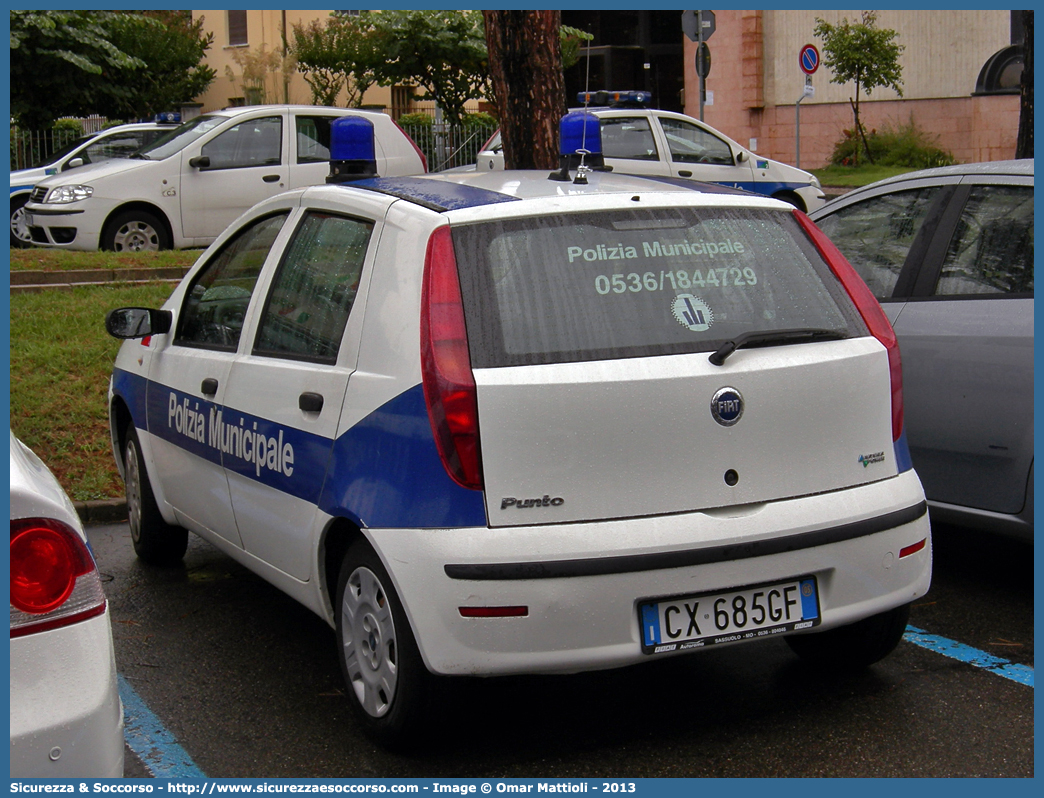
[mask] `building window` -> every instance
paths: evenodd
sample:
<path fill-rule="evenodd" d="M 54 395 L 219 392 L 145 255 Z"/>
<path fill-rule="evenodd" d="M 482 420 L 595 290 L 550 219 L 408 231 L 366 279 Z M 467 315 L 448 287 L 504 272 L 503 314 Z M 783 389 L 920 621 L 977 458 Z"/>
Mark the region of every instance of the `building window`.
<path fill-rule="evenodd" d="M 247 10 L 230 10 L 226 12 L 228 24 L 228 42 L 229 46 L 242 46 L 248 44 L 247 25 Z"/>

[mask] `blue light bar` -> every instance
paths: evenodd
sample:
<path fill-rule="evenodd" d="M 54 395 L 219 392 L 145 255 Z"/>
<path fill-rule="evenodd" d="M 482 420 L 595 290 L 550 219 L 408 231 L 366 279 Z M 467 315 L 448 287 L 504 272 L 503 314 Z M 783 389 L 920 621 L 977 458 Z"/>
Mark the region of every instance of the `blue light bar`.
<path fill-rule="evenodd" d="M 637 90 L 631 91 L 602 91 L 593 91 L 579 92 L 577 98 L 578 103 L 582 105 L 633 107 L 646 107 L 652 102 L 651 92 Z"/>
<path fill-rule="evenodd" d="M 337 183 L 377 176 L 375 152 L 374 127 L 370 120 L 357 116 L 345 116 L 337 119 L 331 124 L 330 173 L 327 179 L 327 183 Z"/>

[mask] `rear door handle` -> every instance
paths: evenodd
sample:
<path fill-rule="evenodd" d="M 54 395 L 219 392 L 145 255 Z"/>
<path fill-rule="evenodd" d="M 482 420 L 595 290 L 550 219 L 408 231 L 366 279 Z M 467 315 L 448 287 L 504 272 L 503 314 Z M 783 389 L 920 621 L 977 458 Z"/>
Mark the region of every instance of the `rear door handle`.
<path fill-rule="evenodd" d="M 280 175 L 275 174 L 273 175 L 266 175 L 262 178 L 264 182 L 268 183 L 272 183 L 276 182 L 280 179 Z"/>
<path fill-rule="evenodd" d="M 692 172 L 688 170 L 679 170 L 678 174 L 682 177 L 686 177 L 687 178 L 692 176 Z"/>
<path fill-rule="evenodd" d="M 201 391 L 204 396 L 214 396 L 217 392 L 219 385 L 218 380 L 214 378 L 205 378 L 201 384 Z"/>
<path fill-rule="evenodd" d="M 305 412 L 319 413 L 323 409 L 324 400 L 323 396 L 317 393 L 311 392 L 305 392 L 300 395 L 299 400 L 299 408 Z"/>

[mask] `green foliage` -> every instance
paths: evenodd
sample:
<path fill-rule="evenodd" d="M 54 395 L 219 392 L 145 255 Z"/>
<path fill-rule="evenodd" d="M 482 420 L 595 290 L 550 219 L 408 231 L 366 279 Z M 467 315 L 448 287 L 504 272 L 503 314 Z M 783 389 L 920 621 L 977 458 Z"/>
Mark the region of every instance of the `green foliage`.
<path fill-rule="evenodd" d="M 86 115 L 125 95 L 125 90 L 111 78 L 126 71 L 145 68 L 145 62 L 126 53 L 110 42 L 106 25 L 116 16 L 115 12 L 67 10 L 10 10 L 10 69 L 11 113 L 23 128 L 46 129 L 57 117 Z"/>
<path fill-rule="evenodd" d="M 213 38 L 202 33 L 202 21 L 194 22 L 182 12 L 152 11 L 134 13 L 102 11 L 11 11 L 11 111 L 21 126 L 32 129 L 47 128 L 56 117 L 100 114 L 104 116 L 137 118 L 172 109 L 202 93 L 214 78 L 214 70 L 200 63 Z"/>
<path fill-rule="evenodd" d="M 270 95 L 268 88 L 268 76 L 272 74 L 282 78 L 284 83 L 288 82 L 290 74 L 295 70 L 296 64 L 292 54 L 284 55 L 277 50 L 269 51 L 263 43 L 257 50 L 246 48 L 236 48 L 231 51 L 231 57 L 240 70 L 239 74 L 229 66 L 224 67 L 226 76 L 234 87 L 238 80 L 247 105 L 259 105 L 282 100 L 282 97 Z"/>
<path fill-rule="evenodd" d="M 561 31 L 562 67 L 566 70 L 579 61 L 583 47 L 593 40 L 593 34 L 574 27 L 563 25 Z"/>
<path fill-rule="evenodd" d="M 955 164 L 956 160 L 951 153 L 937 146 L 938 137 L 931 136 L 916 126 L 912 117 L 907 124 L 894 127 L 887 127 L 881 131 L 871 130 L 865 137 L 873 164 L 882 166 L 918 169 Z M 853 130 L 845 130 L 843 138 L 836 143 L 831 158 L 831 163 L 837 166 L 852 166 L 858 163 L 858 156 L 862 143 Z"/>
<path fill-rule="evenodd" d="M 468 100 L 486 96 L 489 88 L 489 67 L 482 15 L 480 11 L 436 10 L 394 10 L 373 12 L 366 15 L 373 29 L 377 49 L 385 58 L 374 68 L 379 85 L 415 85 L 424 90 L 428 99 L 436 101 L 451 124 L 460 124 L 465 114 L 465 104 Z"/>
<path fill-rule="evenodd" d="M 213 34 L 203 32 L 203 18 L 193 21 L 189 13 L 174 11 L 148 11 L 137 14 L 116 14 L 105 24 L 112 43 L 122 51 L 144 63 L 144 68 L 124 69 L 115 79 L 123 89 L 111 107 L 100 107 L 95 110 L 105 115 L 132 118 L 147 118 L 162 112 L 179 110 L 180 105 L 202 94 L 214 80 L 217 71 L 202 62 L 213 41 Z"/>
<path fill-rule="evenodd" d="M 378 48 L 370 15 L 348 16 L 335 13 L 322 24 L 316 19 L 306 26 L 295 24 L 292 33 L 291 49 L 296 59 L 298 71 L 302 73 L 312 92 L 312 102 L 318 105 L 335 105 L 342 89 L 347 93 L 346 107 L 361 107 L 364 93 L 376 82 L 375 66 L 384 59 Z"/>
<path fill-rule="evenodd" d="M 59 119 L 53 124 L 52 129 L 57 132 L 70 134 L 70 137 L 78 137 L 83 135 L 83 126 L 81 121 L 77 119 Z"/>
<path fill-rule="evenodd" d="M 494 115 L 484 112 L 474 112 L 466 114 L 463 120 L 464 126 L 467 130 L 476 129 L 480 129 L 495 128 L 500 124 Z"/>
<path fill-rule="evenodd" d="M 432 116 L 423 112 L 412 112 L 400 115 L 397 121 L 399 125 L 404 127 L 408 126 L 413 127 L 433 127 L 434 121 Z"/>

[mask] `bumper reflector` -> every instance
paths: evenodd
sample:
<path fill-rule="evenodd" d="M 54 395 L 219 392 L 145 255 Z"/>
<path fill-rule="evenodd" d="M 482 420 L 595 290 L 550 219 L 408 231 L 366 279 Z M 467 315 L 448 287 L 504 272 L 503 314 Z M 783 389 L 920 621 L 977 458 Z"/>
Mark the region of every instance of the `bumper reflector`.
<path fill-rule="evenodd" d="M 923 539 L 917 543 L 912 544 L 901 549 L 898 557 L 901 559 L 916 553 L 925 548 L 927 539 Z"/>
<path fill-rule="evenodd" d="M 528 606 L 501 606 L 499 607 L 459 607 L 460 616 L 467 618 L 521 617 L 528 616 Z"/>

